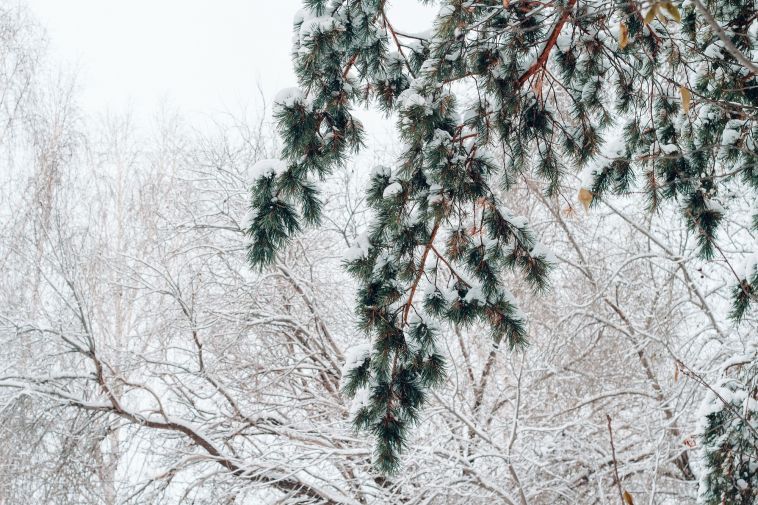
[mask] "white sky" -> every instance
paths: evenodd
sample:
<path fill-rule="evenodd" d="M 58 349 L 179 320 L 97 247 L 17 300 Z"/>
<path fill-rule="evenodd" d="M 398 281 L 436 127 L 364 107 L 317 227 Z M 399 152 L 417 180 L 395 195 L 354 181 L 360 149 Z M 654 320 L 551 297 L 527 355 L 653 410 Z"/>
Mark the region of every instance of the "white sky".
<path fill-rule="evenodd" d="M 65 67 L 77 69 L 83 108 L 90 114 L 131 109 L 138 116 L 151 114 L 163 101 L 189 117 L 233 110 L 241 106 L 254 106 L 258 101 L 257 84 L 261 85 L 269 101 L 280 88 L 296 85 L 289 56 L 292 30 L 292 18 L 301 5 L 299 0 L 27 0 L 36 16 L 49 33 L 51 57 Z M 396 0 L 389 13 L 395 26 L 416 32 L 426 29 L 431 12 L 413 0 Z"/>

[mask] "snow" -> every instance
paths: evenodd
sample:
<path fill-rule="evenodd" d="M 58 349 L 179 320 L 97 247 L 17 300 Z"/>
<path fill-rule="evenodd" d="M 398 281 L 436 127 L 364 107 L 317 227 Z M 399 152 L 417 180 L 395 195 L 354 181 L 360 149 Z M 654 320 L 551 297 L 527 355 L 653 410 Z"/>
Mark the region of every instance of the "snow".
<path fill-rule="evenodd" d="M 496 164 L 497 160 L 495 156 L 486 148 L 482 147 L 477 150 L 475 154 L 475 158 L 489 164 Z"/>
<path fill-rule="evenodd" d="M 445 60 L 450 62 L 454 62 L 458 60 L 460 58 L 461 54 L 461 50 L 459 49 L 455 51 L 446 55 L 445 56 Z"/>
<path fill-rule="evenodd" d="M 533 257 L 541 258 L 548 263 L 552 265 L 558 265 L 558 260 L 554 253 L 549 249 L 542 244 L 538 242 L 533 247 L 529 254 Z"/>
<path fill-rule="evenodd" d="M 433 134 L 433 138 L 428 142 L 426 149 L 431 150 L 437 149 L 442 146 L 449 146 L 452 141 L 452 136 L 447 131 L 439 129 L 435 129 Z"/>
<path fill-rule="evenodd" d="M 610 161 L 624 157 L 626 148 L 622 128 L 611 128 L 599 150 L 598 155 L 586 164 L 580 175 L 580 188 L 591 190 L 594 185 L 596 176 L 602 172 L 604 166 Z"/>
<path fill-rule="evenodd" d="M 376 275 L 386 266 L 390 263 L 391 259 L 389 251 L 385 250 L 380 250 L 377 256 L 376 261 L 373 268 L 372 273 Z"/>
<path fill-rule="evenodd" d="M 372 170 L 370 174 L 371 178 L 379 176 L 383 176 L 390 177 L 392 172 L 390 168 L 384 165 L 376 165 Z"/>
<path fill-rule="evenodd" d="M 369 387 L 364 387 L 358 389 L 355 394 L 350 406 L 350 414 L 354 416 L 363 408 L 369 405 L 370 400 L 371 396 L 371 391 Z"/>
<path fill-rule="evenodd" d="M 309 109 L 310 104 L 304 92 L 299 87 L 289 87 L 281 90 L 275 95 L 274 102 L 274 110 L 278 112 L 282 108 L 291 108 L 297 105 L 302 105 Z"/>
<path fill-rule="evenodd" d="M 437 67 L 435 65 L 435 61 L 431 59 L 428 59 L 423 62 L 420 71 L 423 74 L 427 74 L 434 73 Z"/>
<path fill-rule="evenodd" d="M 722 204 L 717 200 L 713 198 L 706 198 L 704 204 L 708 210 L 717 212 L 723 215 L 727 212 L 726 211 Z"/>
<path fill-rule="evenodd" d="M 582 171 L 580 175 L 580 188 L 591 190 L 594 186 L 596 178 L 598 174 L 598 168 L 597 164 L 593 163 L 589 163 Z"/>
<path fill-rule="evenodd" d="M 304 20 L 299 31 L 300 42 L 301 46 L 305 44 L 309 41 L 317 34 L 344 29 L 338 20 L 330 16 L 319 16 Z"/>
<path fill-rule="evenodd" d="M 309 9 L 305 8 L 297 10 L 293 18 L 293 25 L 300 25 L 307 19 L 313 17 Z"/>
<path fill-rule="evenodd" d="M 395 196 L 398 194 L 402 193 L 403 189 L 402 185 L 396 181 L 386 187 L 383 192 L 383 198 L 387 199 Z"/>
<path fill-rule="evenodd" d="M 715 40 L 714 42 L 707 47 L 703 53 L 705 57 L 713 59 L 718 59 L 723 60 L 724 58 L 721 48 L 721 43 L 719 40 Z"/>
<path fill-rule="evenodd" d="M 457 290 L 453 284 L 445 286 L 439 290 L 445 300 L 449 303 L 453 303 L 459 299 L 459 295 Z"/>
<path fill-rule="evenodd" d="M 528 225 L 528 221 L 525 217 L 521 216 L 511 216 L 513 217 L 509 220 L 512 225 L 517 228 L 522 229 L 527 227 Z"/>
<path fill-rule="evenodd" d="M 398 102 L 402 108 L 407 109 L 414 107 L 424 107 L 428 115 L 430 112 L 426 98 L 421 95 L 413 88 L 408 88 L 402 92 L 398 98 Z"/>
<path fill-rule="evenodd" d="M 371 246 L 367 233 L 363 233 L 356 237 L 356 242 L 348 250 L 345 256 L 346 261 L 353 261 L 366 258 L 368 257 Z"/>
<path fill-rule="evenodd" d="M 528 226 L 528 220 L 524 217 L 518 216 L 512 211 L 508 208 L 503 205 L 498 206 L 498 210 L 503 218 L 511 224 L 514 228 L 522 229 Z"/>
<path fill-rule="evenodd" d="M 517 320 L 526 321 L 526 317 L 521 310 L 513 293 L 504 287 L 498 287 L 498 295 L 510 305 L 512 318 Z"/>
<path fill-rule="evenodd" d="M 243 230 L 247 230 L 251 228 L 254 222 L 258 215 L 257 209 L 253 209 L 249 207 L 248 208 L 242 221 L 241 226 Z"/>
<path fill-rule="evenodd" d="M 414 204 L 405 216 L 403 220 L 404 223 L 409 226 L 412 226 L 422 221 L 423 215 L 422 217 L 420 206 Z"/>
<path fill-rule="evenodd" d="M 455 12 L 455 8 L 453 5 L 449 4 L 444 4 L 440 9 L 438 16 L 441 18 L 452 16 Z"/>
<path fill-rule="evenodd" d="M 610 158 L 617 158 L 623 156 L 626 148 L 623 136 L 623 132 L 621 128 L 616 128 L 611 135 L 607 137 L 601 149 L 602 154 Z"/>
<path fill-rule="evenodd" d="M 434 183 L 429 187 L 429 191 L 428 204 L 434 204 L 444 201 L 444 196 L 442 193 L 443 189 L 441 185 Z"/>
<path fill-rule="evenodd" d="M 675 153 L 679 150 L 677 146 L 673 144 L 662 144 L 660 147 L 662 152 L 667 155 L 671 155 Z"/>
<path fill-rule="evenodd" d="M 500 241 L 497 239 L 493 238 L 488 235 L 480 235 L 480 241 L 485 247 L 488 251 L 492 251 L 494 249 L 499 245 Z"/>
<path fill-rule="evenodd" d="M 741 127 L 745 124 L 745 120 L 731 120 L 727 122 L 727 123 L 723 131 L 722 136 L 721 145 L 726 146 L 730 146 L 735 144 L 740 137 L 740 133 Z"/>
<path fill-rule="evenodd" d="M 480 110 L 478 102 L 472 102 L 464 111 L 461 115 L 461 123 L 467 123 L 472 120 L 478 117 Z"/>
<path fill-rule="evenodd" d="M 288 166 L 284 161 L 277 159 L 265 159 L 256 163 L 252 168 L 250 174 L 252 180 L 255 181 L 261 178 L 279 175 L 287 170 Z"/>
<path fill-rule="evenodd" d="M 342 377 L 346 377 L 350 371 L 362 365 L 365 360 L 370 357 L 371 349 L 371 345 L 368 343 L 362 343 L 349 348 L 345 353 L 345 362 L 342 369 Z"/>
<path fill-rule="evenodd" d="M 478 305 L 484 305 L 487 299 L 482 290 L 481 286 L 475 285 L 470 288 L 465 296 L 464 301 L 469 304 L 474 303 Z"/>
<path fill-rule="evenodd" d="M 564 53 L 568 52 L 571 48 L 572 38 L 570 34 L 571 30 L 564 28 L 561 32 L 556 41 L 556 44 L 559 50 Z"/>
<path fill-rule="evenodd" d="M 736 270 L 741 280 L 748 280 L 752 278 L 758 271 L 758 250 L 749 255 L 743 260 L 743 264 L 739 267 Z"/>

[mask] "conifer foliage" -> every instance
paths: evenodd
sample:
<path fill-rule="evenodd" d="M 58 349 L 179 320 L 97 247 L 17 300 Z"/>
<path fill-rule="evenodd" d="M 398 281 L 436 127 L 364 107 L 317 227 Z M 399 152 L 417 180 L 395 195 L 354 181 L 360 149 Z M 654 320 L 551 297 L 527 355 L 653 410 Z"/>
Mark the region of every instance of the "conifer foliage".
<path fill-rule="evenodd" d="M 252 190 L 248 258 L 253 267 L 265 267 L 305 225 L 318 225 L 321 207 L 317 183 L 363 146 L 364 131 L 352 110 L 359 105 L 374 104 L 395 117 L 404 151 L 394 167 L 374 169 L 366 195 L 374 216 L 371 227 L 350 252 L 346 267 L 360 284 L 356 309 L 362 326 L 372 344 L 355 352 L 344 372 L 344 391 L 356 399 L 354 424 L 376 435 L 376 465 L 386 472 L 396 468 L 411 425 L 416 421 L 430 387 L 444 378 L 445 363 L 437 344 L 439 323 L 486 323 L 496 344 L 523 345 L 526 337 L 525 322 L 505 284 L 507 272 L 517 271 L 537 290 L 545 289 L 552 261 L 526 222 L 506 207 L 508 189 L 522 176 L 537 176 L 549 194 L 559 191 L 565 175 L 583 169 L 582 203 L 593 206 L 608 193 L 643 193 L 653 211 L 664 198 L 676 200 L 704 258 L 713 258 L 719 250 L 717 233 L 735 191 L 758 195 L 756 159 L 758 89 L 755 62 L 758 25 L 754 0 L 671 2 L 607 2 L 603 0 L 442 0 L 431 31 L 405 34 L 393 28 L 386 0 L 306 0 L 294 23 L 293 61 L 300 86 L 277 95 L 274 114 L 282 141 L 281 160 L 270 160 L 256 166 Z M 755 299 L 755 268 L 736 281 L 733 317 L 741 319 Z"/>
<path fill-rule="evenodd" d="M 700 449 L 704 466 L 699 485 L 699 502 L 708 505 L 746 505 L 756 503 L 758 497 L 758 354 L 751 357 L 733 359 L 725 366 L 721 381 L 710 390 L 703 403 L 701 415 L 702 423 L 699 433 L 702 445 Z"/>

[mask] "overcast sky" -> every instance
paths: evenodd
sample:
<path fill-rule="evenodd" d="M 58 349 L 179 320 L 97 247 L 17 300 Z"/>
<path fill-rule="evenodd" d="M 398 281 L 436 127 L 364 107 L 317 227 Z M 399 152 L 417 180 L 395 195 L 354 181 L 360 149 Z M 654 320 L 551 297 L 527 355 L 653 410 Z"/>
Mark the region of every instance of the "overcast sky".
<path fill-rule="evenodd" d="M 51 56 L 69 68 L 76 68 L 83 106 L 87 112 L 95 114 L 108 110 L 121 111 L 128 107 L 139 115 L 148 114 L 164 101 L 191 117 L 222 111 L 234 111 L 241 105 L 254 105 L 257 101 L 256 87 L 259 82 L 269 101 L 280 88 L 296 85 L 289 56 L 292 18 L 301 4 L 299 0 L 27 0 L 33 11 L 48 31 L 51 44 Z M 431 13 L 413 0 L 396 0 L 390 12 L 395 26 L 417 32 L 425 29 Z"/>

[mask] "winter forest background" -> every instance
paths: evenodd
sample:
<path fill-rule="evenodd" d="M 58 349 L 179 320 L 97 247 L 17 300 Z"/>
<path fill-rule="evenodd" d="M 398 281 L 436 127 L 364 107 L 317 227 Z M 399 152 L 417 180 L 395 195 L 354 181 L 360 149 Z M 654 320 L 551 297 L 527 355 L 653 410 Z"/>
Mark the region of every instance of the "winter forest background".
<path fill-rule="evenodd" d="M 758 314 L 755 303 L 758 178 L 755 167 L 758 5 L 738 0 L 704 2 L 748 61 L 739 61 L 692 2 L 528 2 L 521 0 L 410 2 L 347 1 L 341 13 L 333 1 L 297 1 L 199 2 L 138 3 L 114 14 L 101 4 L 0 1 L 0 505 L 45 504 L 619 504 L 758 504 Z M 508 30 L 510 15 L 544 23 L 498 44 L 525 44 L 524 55 L 539 55 L 565 11 L 576 38 L 552 40 L 558 57 L 520 92 L 486 89 L 573 111 L 563 125 L 604 124 L 594 144 L 587 135 L 558 177 L 544 163 L 542 119 L 497 132 L 507 150 L 457 140 L 488 131 L 490 111 L 477 87 L 456 81 L 445 94 L 423 80 L 444 67 L 444 82 L 470 77 L 466 50 L 485 54 L 466 33 Z M 664 98 L 648 106 L 654 134 L 675 140 L 634 141 L 655 167 L 634 180 L 622 154 L 630 134 L 611 104 L 626 88 L 607 89 L 582 57 L 594 44 L 614 54 L 634 55 L 637 46 L 666 39 L 655 71 L 643 70 L 627 87 Z M 263 226 L 267 206 L 281 209 L 289 175 L 295 219 L 308 221 L 311 184 L 320 191 L 321 223 L 273 240 L 286 218 Z M 323 154 L 354 128 L 343 112 L 343 95 L 360 103 L 359 77 L 384 91 L 353 111 L 366 131 L 359 154 Z M 687 185 L 672 165 L 711 149 L 709 181 L 719 180 L 700 207 L 690 207 L 701 185 Z M 436 298 L 433 284 L 423 307 L 398 305 L 421 284 L 413 265 L 437 254 L 434 282 L 444 278 L 449 289 Z M 491 198 L 445 174 L 444 169 L 475 165 L 494 179 L 513 169 L 508 184 L 493 183 Z M 492 285 L 475 267 L 464 273 L 472 235 L 480 238 L 485 263 L 500 254 L 513 260 Z M 404 315 L 397 349 L 365 315 L 381 306 Z M 397 167 L 416 163 L 408 152 L 428 117 L 435 135 L 422 139 L 424 174 L 440 183 L 422 183 Z M 318 112 L 332 122 L 318 161 L 313 160 L 307 122 Z M 433 243 L 441 218 L 459 221 L 463 242 Z M 319 79 L 347 61 L 361 77 L 345 73 L 337 89 L 317 90 Z M 497 236 L 484 202 L 498 200 L 509 240 Z M 406 366 L 404 384 L 382 374 L 381 353 Z M 393 411 L 392 400 L 408 424 L 396 435 L 377 428 Z M 608 83 L 626 71 L 625 62 L 597 56 Z M 689 114 L 700 138 L 717 138 L 715 145 L 684 146 Z M 719 217 L 712 254 L 704 254 L 710 239 L 705 217 Z M 401 293 L 369 304 L 375 286 Z M 688 47 L 687 29 L 695 33 L 684 70 L 675 61 Z M 541 60 L 528 58 L 510 70 L 529 73 Z M 578 45 L 574 76 L 562 73 Z M 392 217 L 413 200 L 423 209 Z M 634 7 L 637 24 L 614 12 Z M 65 49 L 85 42 L 84 59 Z M 646 193 L 660 174 L 654 205 Z M 430 65 L 443 40 L 452 46 Z M 504 313 L 492 316 L 493 291 Z M 415 229 L 404 253 L 403 231 Z M 429 215 L 435 226 L 412 228 Z M 500 68 L 490 84 L 509 80 Z M 300 83 L 313 89 L 277 92 Z M 269 257 L 266 239 L 281 245 Z M 399 272 L 407 255 L 412 275 Z M 107 31 L 97 16 L 119 25 Z M 447 109 L 453 93 L 461 107 Z M 307 180 L 294 172 L 307 164 Z M 347 26 L 345 18 L 370 20 Z"/>

